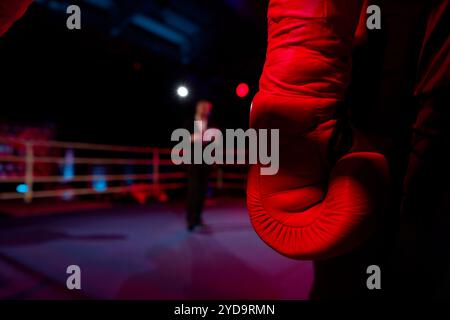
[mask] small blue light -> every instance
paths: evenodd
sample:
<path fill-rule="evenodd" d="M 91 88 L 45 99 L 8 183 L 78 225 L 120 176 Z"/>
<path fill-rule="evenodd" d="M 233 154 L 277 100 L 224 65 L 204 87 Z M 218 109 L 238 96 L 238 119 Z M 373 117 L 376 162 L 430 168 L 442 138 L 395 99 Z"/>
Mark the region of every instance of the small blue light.
<path fill-rule="evenodd" d="M 64 160 L 63 171 L 63 180 L 66 182 L 73 180 L 74 176 L 74 151 L 70 149 L 69 148 L 66 152 Z"/>
<path fill-rule="evenodd" d="M 92 186 L 94 190 L 101 193 L 106 191 L 108 187 L 107 182 L 105 178 L 105 168 L 100 166 L 95 166 L 93 169 L 93 176 Z"/>
<path fill-rule="evenodd" d="M 101 180 L 97 180 L 94 184 L 94 190 L 98 192 L 103 192 L 107 190 L 107 185 L 106 181 Z"/>
<path fill-rule="evenodd" d="M 19 193 L 27 193 L 29 188 L 28 189 L 28 185 L 26 184 L 21 184 L 16 187 L 16 191 Z"/>

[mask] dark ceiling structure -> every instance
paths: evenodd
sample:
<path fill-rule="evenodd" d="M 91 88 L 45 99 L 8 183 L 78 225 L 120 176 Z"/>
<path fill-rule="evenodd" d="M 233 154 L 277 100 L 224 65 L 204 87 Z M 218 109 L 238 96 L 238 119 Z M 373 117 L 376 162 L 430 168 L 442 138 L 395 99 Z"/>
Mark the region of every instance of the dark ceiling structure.
<path fill-rule="evenodd" d="M 21 107 L 25 112 L 17 113 L 15 108 L 5 108 L 0 116 L 13 121 L 49 121 L 57 125 L 60 139 L 117 143 L 133 141 L 137 144 L 168 144 L 171 128 L 179 127 L 198 99 L 206 98 L 214 101 L 216 115 L 227 128 L 244 127 L 248 124 L 248 111 L 252 96 L 256 91 L 265 56 L 266 34 L 265 18 L 267 1 L 243 0 L 35 0 L 24 17 L 0 40 L 0 49 L 4 58 L 0 60 L 0 69 L 8 80 L 4 88 L 4 101 L 9 100 L 12 105 Z M 67 6 L 76 4 L 81 8 L 81 30 L 67 30 Z M 174 92 L 179 84 L 187 84 L 191 90 L 190 98 L 180 101 Z M 245 100 L 236 96 L 236 86 L 241 82 L 249 83 L 250 93 Z"/>
<path fill-rule="evenodd" d="M 183 64 L 188 64 L 201 54 L 203 48 L 216 44 L 215 40 L 230 23 L 230 33 L 236 25 L 257 30 L 261 30 L 261 18 L 264 13 L 264 1 L 244 0 L 92 0 L 81 0 L 75 2 L 71 0 L 36 0 L 37 4 L 56 12 L 64 14 L 68 6 L 72 4 L 78 4 L 82 10 L 84 28 L 94 29 L 108 37 L 131 40 L 137 45 L 150 51 L 179 61 Z M 237 38 L 240 34 L 234 34 Z"/>

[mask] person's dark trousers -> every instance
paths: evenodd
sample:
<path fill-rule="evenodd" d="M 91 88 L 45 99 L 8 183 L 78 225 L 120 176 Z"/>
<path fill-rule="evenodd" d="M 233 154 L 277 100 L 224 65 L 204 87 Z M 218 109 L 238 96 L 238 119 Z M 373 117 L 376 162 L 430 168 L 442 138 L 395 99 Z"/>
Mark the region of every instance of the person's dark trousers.
<path fill-rule="evenodd" d="M 437 95 L 431 95 L 420 100 L 420 109 L 414 129 L 414 134 L 405 186 L 401 223 L 401 227 L 396 257 L 397 293 L 405 297 L 424 298 L 450 298 L 450 191 L 449 183 L 450 179 L 450 109 L 450 100 L 445 93 L 445 97 Z"/>
<path fill-rule="evenodd" d="M 207 165 L 188 165 L 188 181 L 187 218 L 188 226 L 191 227 L 202 224 L 202 213 L 206 194 L 208 185 L 208 181 L 209 169 Z"/>

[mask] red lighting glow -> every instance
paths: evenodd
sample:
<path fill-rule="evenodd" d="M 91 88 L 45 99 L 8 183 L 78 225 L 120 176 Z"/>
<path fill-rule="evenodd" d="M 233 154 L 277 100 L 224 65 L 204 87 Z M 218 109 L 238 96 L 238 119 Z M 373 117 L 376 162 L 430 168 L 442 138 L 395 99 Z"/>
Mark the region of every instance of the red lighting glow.
<path fill-rule="evenodd" d="M 246 83 L 242 83 L 238 85 L 236 89 L 236 94 L 241 98 L 245 98 L 249 93 L 249 87 Z"/>

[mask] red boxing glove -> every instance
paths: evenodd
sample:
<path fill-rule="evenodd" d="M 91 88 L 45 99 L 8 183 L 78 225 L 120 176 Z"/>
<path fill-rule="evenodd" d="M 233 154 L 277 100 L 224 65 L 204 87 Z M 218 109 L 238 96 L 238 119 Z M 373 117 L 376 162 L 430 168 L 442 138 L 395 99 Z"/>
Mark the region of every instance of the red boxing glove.
<path fill-rule="evenodd" d="M 28 7 L 32 2 L 32 0 L 0 0 L 0 36 L 7 32 L 14 22 L 23 16 L 26 11 Z"/>
<path fill-rule="evenodd" d="M 324 259 L 350 251 L 364 242 L 376 225 L 376 212 L 382 208 L 387 190 L 388 172 L 387 161 L 383 155 L 372 150 L 366 141 L 356 143 L 350 154 L 343 156 L 332 169 L 327 161 L 326 152 L 335 124 L 334 116 L 337 104 L 343 100 L 350 79 L 352 47 L 363 1 L 353 0 L 271 0 L 269 6 L 269 40 L 266 61 L 260 83 L 260 91 L 254 99 L 251 114 L 251 127 L 257 129 L 280 129 L 280 168 L 278 174 L 271 176 L 260 175 L 260 165 L 250 167 L 247 198 L 251 221 L 256 231 L 263 241 L 281 254 L 298 259 Z"/>

